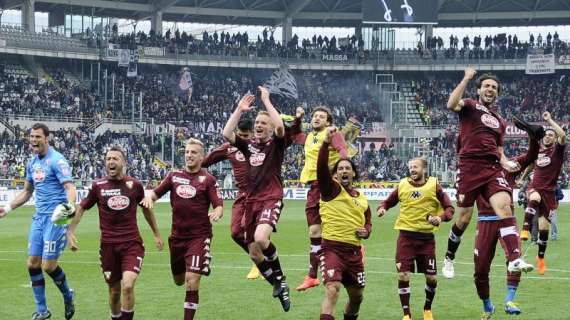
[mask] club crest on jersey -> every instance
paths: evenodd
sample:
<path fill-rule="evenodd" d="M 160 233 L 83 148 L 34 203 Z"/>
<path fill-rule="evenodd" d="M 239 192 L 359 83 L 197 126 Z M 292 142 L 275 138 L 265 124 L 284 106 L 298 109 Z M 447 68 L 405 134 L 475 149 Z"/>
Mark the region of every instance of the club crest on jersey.
<path fill-rule="evenodd" d="M 198 179 L 199 183 L 204 183 L 204 182 L 206 178 L 205 176 L 199 176 Z"/>
<path fill-rule="evenodd" d="M 413 199 L 417 199 L 421 198 L 422 195 L 420 191 L 414 191 L 410 194 L 410 198 Z"/>
<path fill-rule="evenodd" d="M 329 269 L 328 271 L 327 269 L 327 274 L 329 278 L 332 278 L 334 276 L 335 270 L 333 269 Z"/>
<path fill-rule="evenodd" d="M 103 273 L 105 278 L 108 280 L 111 278 L 111 271 L 104 271 Z"/>
<path fill-rule="evenodd" d="M 133 185 L 133 181 L 126 181 L 126 184 L 127 188 L 132 189 Z"/>
<path fill-rule="evenodd" d="M 188 199 L 193 198 L 196 194 L 196 190 L 193 186 L 189 185 L 179 185 L 176 189 L 176 194 L 182 198 Z"/>
<path fill-rule="evenodd" d="M 545 154 L 539 154 L 539 155 L 536 161 L 536 165 L 540 167 L 544 167 L 549 165 L 551 162 L 551 158 Z"/>
<path fill-rule="evenodd" d="M 40 166 L 35 166 L 33 169 L 33 180 L 37 183 L 42 182 L 45 180 L 46 174 L 42 167 Z"/>
<path fill-rule="evenodd" d="M 260 166 L 262 165 L 264 161 L 266 156 L 265 153 L 255 153 L 250 156 L 250 165 L 254 166 L 255 167 Z"/>
<path fill-rule="evenodd" d="M 107 205 L 110 209 L 115 210 L 122 210 L 126 208 L 130 205 L 130 200 L 128 197 L 120 195 L 121 196 L 114 196 L 108 199 L 107 201 Z"/>
<path fill-rule="evenodd" d="M 499 129 L 500 127 L 500 123 L 498 119 L 497 119 L 493 116 L 489 114 L 483 114 L 481 117 L 481 122 L 488 127 L 492 128 L 493 129 Z"/>

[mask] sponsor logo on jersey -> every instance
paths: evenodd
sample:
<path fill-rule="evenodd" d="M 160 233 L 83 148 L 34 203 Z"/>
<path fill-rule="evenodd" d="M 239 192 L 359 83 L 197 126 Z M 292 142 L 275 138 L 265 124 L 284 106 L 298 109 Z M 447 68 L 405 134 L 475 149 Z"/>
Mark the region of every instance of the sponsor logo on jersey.
<path fill-rule="evenodd" d="M 421 198 L 422 195 L 420 191 L 414 191 L 410 194 L 410 198 L 413 199 L 417 199 Z"/>
<path fill-rule="evenodd" d="M 190 184 L 190 180 L 188 179 L 183 178 L 175 176 L 172 177 L 172 182 L 175 183 L 181 184 L 188 185 Z"/>
<path fill-rule="evenodd" d="M 481 122 L 488 127 L 495 129 L 501 128 L 500 127 L 500 123 L 498 119 L 493 116 L 489 114 L 483 114 L 481 117 Z"/>
<path fill-rule="evenodd" d="M 187 199 L 193 198 L 196 194 L 196 190 L 193 186 L 189 185 L 178 185 L 176 189 L 176 193 L 178 196 L 182 198 Z"/>
<path fill-rule="evenodd" d="M 482 111 L 486 113 L 489 113 L 489 111 L 485 106 L 478 104 L 476 104 L 476 109 Z"/>
<path fill-rule="evenodd" d="M 101 196 L 105 197 L 120 196 L 122 195 L 121 190 L 119 189 L 101 189 Z"/>
<path fill-rule="evenodd" d="M 544 154 L 540 154 L 536 161 L 536 165 L 540 167 L 544 167 L 548 166 L 551 162 L 551 158 L 548 156 Z"/>
<path fill-rule="evenodd" d="M 130 200 L 128 197 L 124 196 L 120 195 L 122 196 L 114 196 L 108 199 L 107 204 L 107 205 L 110 209 L 117 210 L 122 210 L 126 208 L 130 205 Z"/>
<path fill-rule="evenodd" d="M 35 166 L 33 169 L 33 180 L 37 183 L 45 181 L 46 173 L 41 166 Z"/>
<path fill-rule="evenodd" d="M 266 156 L 265 153 L 255 153 L 251 155 L 250 160 L 250 165 L 257 167 L 257 166 L 261 166 L 264 162 Z"/>

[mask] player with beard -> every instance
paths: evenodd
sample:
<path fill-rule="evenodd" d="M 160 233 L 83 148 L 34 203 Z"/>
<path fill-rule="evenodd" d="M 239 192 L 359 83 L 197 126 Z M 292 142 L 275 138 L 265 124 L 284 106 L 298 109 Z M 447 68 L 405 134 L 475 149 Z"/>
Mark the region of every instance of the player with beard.
<path fill-rule="evenodd" d="M 225 160 L 229 160 L 232 167 L 234 176 L 238 190 L 237 194 L 232 206 L 232 212 L 230 228 L 231 228 L 231 237 L 245 252 L 249 254 L 248 246 L 245 241 L 245 233 L 243 227 L 243 221 L 245 209 L 245 204 L 247 188 L 247 164 L 246 159 L 242 152 L 228 143 L 224 143 L 220 147 L 216 148 L 206 155 L 202 162 L 202 167 L 207 168 L 217 163 Z M 251 139 L 253 135 L 253 125 L 251 119 L 242 119 L 237 126 L 236 135 L 245 140 Z M 254 264 L 247 276 L 247 279 L 257 279 L 260 275 L 259 271 Z"/>
<path fill-rule="evenodd" d="M 344 310 L 344 320 L 351 320 L 357 319 L 362 300 L 365 283 L 365 277 L 363 257 L 361 249 L 361 240 L 369 238 L 371 231 L 371 213 L 366 196 L 354 188 L 353 182 L 358 179 L 357 169 L 353 162 L 347 159 L 338 159 L 333 166 L 331 175 L 329 155 L 332 141 L 337 133 L 336 127 L 328 127 L 317 157 L 317 177 L 320 195 L 320 213 L 322 224 L 322 240 L 321 268 L 323 281 L 325 285 L 325 295 L 321 307 L 320 320 L 334 320 L 335 307 L 338 300 L 341 285 L 346 288 L 348 295 L 348 300 Z"/>
<path fill-rule="evenodd" d="M 544 275 L 546 267 L 544 258 L 549 234 L 549 225 L 551 216 L 556 214 L 557 202 L 555 193 L 557 180 L 563 165 L 567 139 L 565 131 L 552 119 L 550 112 L 543 112 L 543 118 L 551 128 L 546 130 L 542 143 L 543 147 L 540 151 L 534 165 L 534 174 L 527 192 L 528 205 L 525 211 L 525 218 L 523 226 L 524 233 L 521 233 L 521 239 L 528 240 L 528 233 L 529 227 L 534 215 L 538 213 L 539 219 L 539 226 L 537 266 L 537 270 L 540 275 Z"/>
<path fill-rule="evenodd" d="M 192 138 L 187 141 L 185 148 L 185 169 L 170 172 L 157 188 L 150 192 L 142 202 L 145 207 L 152 208 L 155 201 L 170 191 L 170 202 L 172 209 L 172 228 L 169 243 L 171 271 L 175 284 L 179 286 L 186 285 L 186 293 L 184 307 L 184 320 L 193 320 L 199 305 L 199 288 L 202 275 L 208 276 L 211 270 L 210 266 L 211 256 L 210 249 L 212 242 L 212 223 L 221 220 L 223 213 L 223 201 L 221 197 L 216 179 L 200 166 L 204 157 L 203 143 L 199 140 Z M 213 211 L 208 213 L 211 204 Z"/>
<path fill-rule="evenodd" d="M 111 319 L 129 320 L 134 318 L 134 307 L 135 303 L 134 286 L 142 267 L 145 250 L 137 225 L 137 205 L 144 199 L 144 188 L 141 182 L 124 174 L 126 168 L 125 155 L 122 149 L 118 147 L 112 147 L 107 152 L 105 158 L 105 165 L 107 177 L 94 182 L 87 196 L 80 204 L 67 232 L 67 237 L 72 251 L 78 250 L 75 232 L 85 212 L 97 204 L 101 231 L 100 256 L 102 271 L 109 288 L 109 304 L 111 312 Z M 158 250 L 163 250 L 163 244 L 153 211 L 143 207 L 143 214 L 153 233 L 155 243 Z"/>
<path fill-rule="evenodd" d="M 487 199 L 481 195 L 476 199 L 478 212 L 477 225 L 475 240 L 474 261 L 474 279 L 478 295 L 483 303 L 483 313 L 480 319 L 490 319 L 495 310 L 490 298 L 489 272 L 495 253 L 497 242 L 507 233 L 516 235 L 517 231 L 515 217 L 505 218 L 515 220 L 515 226 L 509 229 L 501 229 L 503 222 L 501 218 L 495 214 Z M 539 148 L 539 140 L 531 138 L 529 144 L 529 148 L 526 154 L 510 159 L 519 165 L 519 170 L 514 172 L 507 172 L 505 169 L 505 178 L 511 189 L 516 185 L 516 177 L 537 159 Z M 507 294 L 505 298 L 505 313 L 517 315 L 521 313 L 521 309 L 514 301 L 516 293 L 521 276 L 521 272 L 516 270 L 509 270 L 507 267 Z M 516 260 L 520 255 L 520 243 L 514 248 L 507 248 L 501 240 L 508 266 L 510 261 Z M 524 130 L 529 130 L 529 132 L 543 132 L 542 127 L 530 125 L 515 119 L 515 125 Z M 514 213 L 514 204 L 511 202 L 511 208 Z"/>
<path fill-rule="evenodd" d="M 447 103 L 447 109 L 459 115 L 459 135 L 457 145 L 458 156 L 459 154 L 457 181 L 457 204 L 459 216 L 451 229 L 448 241 L 448 246 L 442 269 L 445 278 L 454 278 L 454 267 L 453 262 L 463 234 L 471 219 L 474 203 L 480 194 L 488 200 L 495 213 L 502 219 L 501 236 L 509 252 L 514 252 L 519 243 L 518 235 L 507 232 L 517 225 L 514 219 L 506 219 L 514 215 L 510 205 L 512 201 L 511 197 L 512 189 L 506 181 L 503 169 L 509 172 L 514 172 L 520 169 L 517 163 L 508 160 L 504 154 L 503 146 L 506 123 L 496 111 L 495 102 L 501 90 L 500 82 L 496 76 L 489 74 L 484 74 L 476 80 L 478 100 L 468 98 L 462 99 L 463 94 L 470 81 L 476 74 L 476 70 L 468 67 L 462 80 L 451 94 Z M 533 268 L 519 257 L 509 263 L 509 269 L 513 271 L 527 271 Z"/>
<path fill-rule="evenodd" d="M 71 320 L 75 312 L 74 299 L 74 292 L 69 287 L 65 272 L 59 265 L 58 260 L 66 245 L 66 234 L 67 225 L 59 225 L 52 222 L 51 217 L 57 207 L 63 204 L 67 212 L 66 216 L 71 216 L 75 210 L 76 188 L 72 178 L 72 170 L 64 156 L 49 145 L 50 130 L 45 124 L 37 123 L 32 126 L 29 136 L 31 148 L 35 156 L 26 165 L 26 177 L 23 190 L 17 194 L 13 200 L 0 209 L 0 219 L 5 217 L 9 212 L 23 205 L 33 196 L 35 201 L 35 212 L 32 218 L 28 240 L 28 256 L 27 265 L 36 306 L 36 310 L 32 316 L 32 320 L 50 319 L 52 315 L 47 306 L 45 291 L 44 271 L 51 277 L 63 296 L 65 309 L 64 319 Z"/>
<path fill-rule="evenodd" d="M 400 230 L 397 242 L 396 257 L 396 266 L 398 273 L 398 291 L 404 315 L 402 320 L 408 320 L 412 318 L 409 304 L 410 298 L 410 273 L 415 272 L 415 265 L 417 265 L 417 272 L 424 273 L 426 278 L 425 299 L 423 315 L 423 320 L 433 320 L 433 315 L 431 309 L 437 286 L 437 274 L 434 232 L 442 221 L 450 221 L 454 213 L 454 208 L 449 198 L 435 177 L 427 177 L 427 161 L 422 158 L 416 158 L 409 161 L 410 176 L 401 180 L 399 184 L 386 200 L 382 202 L 377 211 L 379 217 L 383 216 L 387 210 L 400 203 L 400 213 L 395 224 L 395 229 Z"/>
<path fill-rule="evenodd" d="M 303 291 L 313 287 L 318 286 L 320 282 L 317 277 L 317 273 L 321 251 L 321 244 L 322 240 L 321 235 L 322 230 L 319 209 L 320 194 L 318 186 L 317 173 L 317 163 L 318 153 L 323 142 L 327 134 L 326 128 L 333 125 L 333 118 L 331 110 L 324 106 L 318 106 L 313 111 L 311 118 L 312 131 L 308 134 L 302 133 L 298 134 L 295 138 L 295 143 L 304 146 L 304 153 L 305 157 L 304 164 L 300 177 L 300 182 L 311 185 L 307 195 L 307 200 L 305 210 L 309 231 L 310 245 L 309 260 L 310 262 L 308 275 L 304 277 L 304 281 L 295 289 L 298 291 Z M 332 138 L 330 143 L 329 158 L 329 167 L 332 167 L 338 160 L 347 158 L 347 150 L 343 135 L 338 131 Z"/>
<path fill-rule="evenodd" d="M 248 94 L 240 102 L 230 117 L 223 131 L 224 138 L 244 154 L 249 164 L 248 169 L 247 195 L 246 196 L 244 226 L 250 257 L 265 278 L 273 287 L 273 296 L 279 299 L 284 311 L 289 311 L 290 303 L 289 288 L 282 270 L 276 248 L 270 239 L 271 232 L 275 232 L 282 208 L 283 189 L 281 175 L 281 169 L 286 148 L 291 145 L 293 135 L 299 133 L 300 119 L 296 118 L 295 125 L 286 131 L 283 121 L 270 99 L 270 95 L 267 88 L 260 86 L 261 99 L 267 111 L 259 111 L 255 119 L 253 139 L 246 140 L 236 135 L 234 131 L 243 113 L 253 109 L 254 96 Z"/>

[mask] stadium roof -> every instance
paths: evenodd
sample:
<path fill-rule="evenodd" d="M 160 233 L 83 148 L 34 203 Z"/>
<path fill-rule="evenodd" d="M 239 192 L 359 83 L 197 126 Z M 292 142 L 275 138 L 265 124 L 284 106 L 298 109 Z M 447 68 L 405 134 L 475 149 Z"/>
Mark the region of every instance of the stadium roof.
<path fill-rule="evenodd" d="M 260 25 L 272 26 L 281 24 L 285 17 L 291 17 L 294 26 L 358 26 L 362 20 L 362 0 L 113 0 L 35 0 L 35 11 L 50 12 L 54 11 L 90 15 L 92 10 L 96 16 L 106 16 L 140 20 L 150 18 L 153 12 L 159 11 L 163 13 L 163 21 L 176 21 L 227 24 Z M 439 27 L 553 25 L 568 24 L 570 20 L 570 1 L 566 0 L 435 0 L 439 6 L 438 23 Z M 2 0 L 2 8 L 12 8 L 20 6 L 24 0 Z"/>

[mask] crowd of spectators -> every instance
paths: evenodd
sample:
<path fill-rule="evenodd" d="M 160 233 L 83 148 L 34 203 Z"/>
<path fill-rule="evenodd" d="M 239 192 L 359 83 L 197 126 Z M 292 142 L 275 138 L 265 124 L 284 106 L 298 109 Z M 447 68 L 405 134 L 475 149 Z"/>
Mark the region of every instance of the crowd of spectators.
<path fill-rule="evenodd" d="M 276 37 L 273 30 L 264 29 L 262 33 L 255 38 L 250 38 L 247 32 L 232 33 L 223 31 L 219 33 L 217 31 L 211 32 L 204 31 L 201 36 L 196 36 L 177 29 L 173 32 L 169 29 L 162 35 L 150 30 L 148 34 L 142 31 L 123 34 L 113 33 L 108 42 L 126 49 L 134 49 L 138 46 L 166 48 L 169 53 L 183 53 L 204 55 L 258 57 L 320 59 L 322 54 L 340 54 L 345 55 L 349 58 L 358 58 L 362 60 L 366 58 L 367 53 L 364 49 L 364 42 L 362 38 L 358 39 L 355 35 L 348 36 L 344 38 L 330 37 L 326 35 L 315 35 L 309 39 L 300 39 L 295 33 L 287 43 L 281 43 Z"/>
<path fill-rule="evenodd" d="M 492 36 L 488 35 L 483 38 L 479 35 L 473 36 L 466 35 L 462 38 L 461 43 L 457 35 L 450 35 L 447 47 L 442 37 L 438 36 L 428 37 L 425 48 L 423 42 L 418 42 L 417 51 L 420 56 L 426 58 L 439 59 L 443 58 L 448 59 L 460 58 L 465 59 L 524 59 L 530 50 L 535 50 L 539 49 L 546 53 L 553 53 L 557 56 L 569 54 L 568 43 L 560 38 L 556 30 L 553 35 L 549 32 L 543 42 L 543 38 L 540 33 L 536 39 L 532 33 L 529 36 L 528 41 L 524 41 L 515 35 L 503 33 Z"/>

